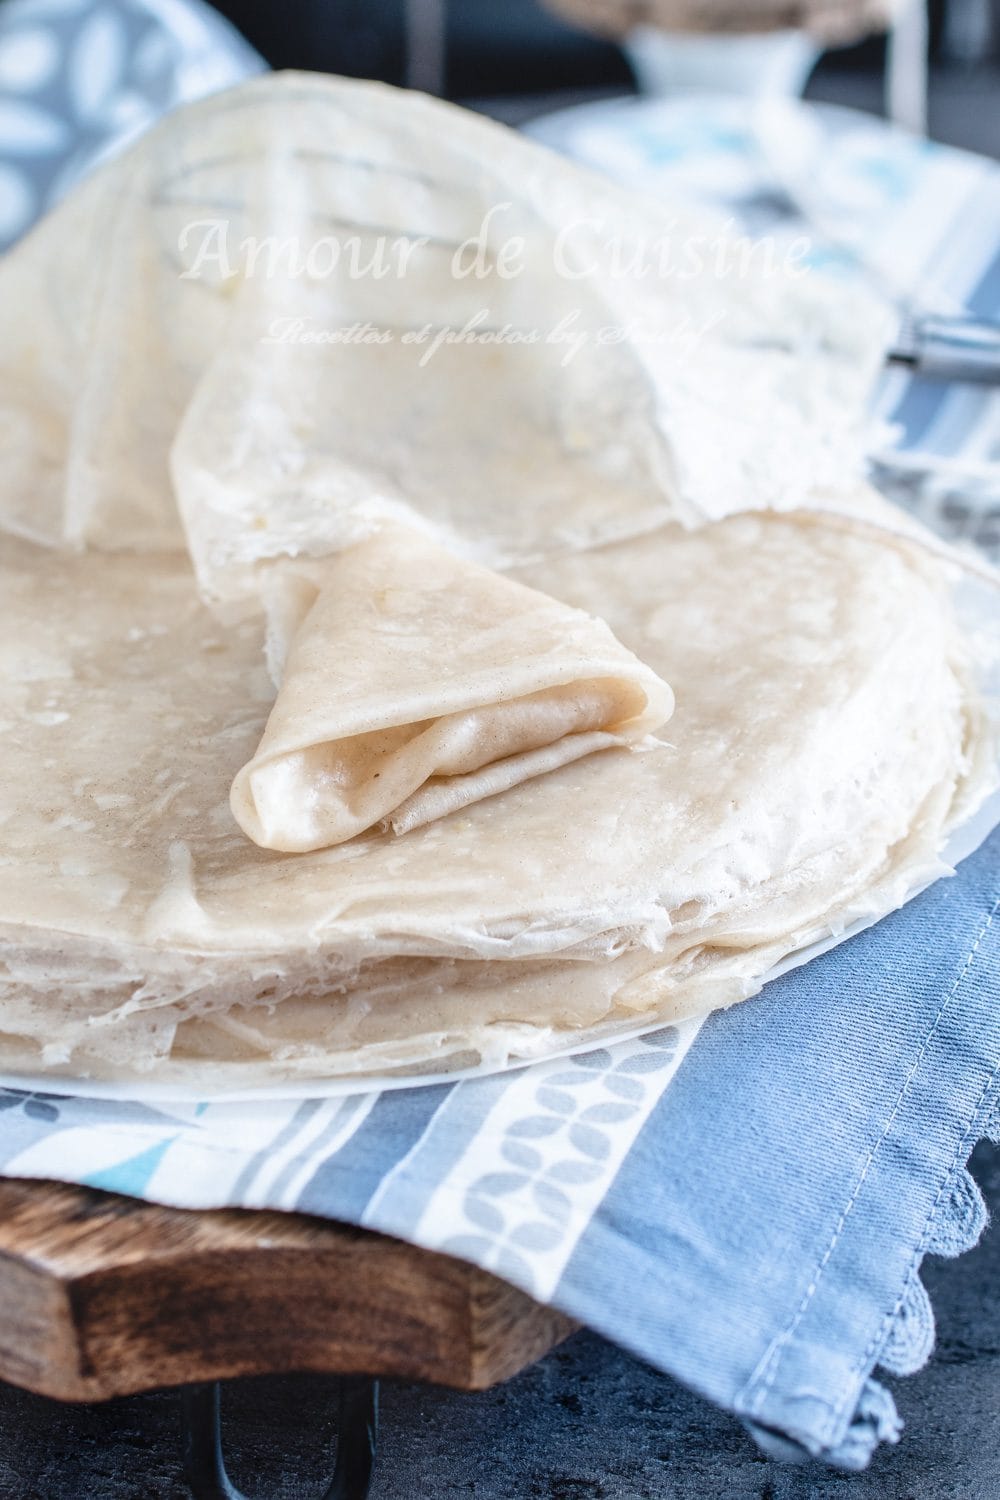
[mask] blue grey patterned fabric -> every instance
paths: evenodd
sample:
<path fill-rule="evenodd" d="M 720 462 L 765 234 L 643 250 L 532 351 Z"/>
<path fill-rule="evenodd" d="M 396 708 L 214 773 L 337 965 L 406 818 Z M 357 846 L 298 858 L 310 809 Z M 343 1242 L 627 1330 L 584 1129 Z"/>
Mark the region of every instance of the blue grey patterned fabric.
<path fill-rule="evenodd" d="M 899 1436 L 892 1398 L 871 1372 L 915 1370 L 933 1345 L 933 1317 L 918 1275 L 923 1253 L 957 1254 L 980 1234 L 986 1214 L 963 1164 L 976 1135 L 996 1125 L 1000 1044 L 1000 833 L 958 871 L 892 917 L 723 1016 L 491 1078 L 343 1097 L 208 1103 L 106 1100 L 10 1087 L 0 1090 L 0 1172 L 78 1182 L 176 1205 L 295 1208 L 383 1231 L 481 1265 L 598 1329 L 735 1413 L 770 1453 L 863 1468 L 878 1442 Z M 7 0 L 0 15 L 0 234 L 10 239 L 95 156 L 172 104 L 258 65 L 223 26 L 182 0 L 68 6 L 48 0 Z M 907 256 L 914 288 L 937 277 L 955 302 L 1000 315 L 1000 187 L 993 167 L 865 127 L 865 147 L 848 153 L 841 186 L 868 205 L 862 249 Z M 948 489 L 911 484 L 911 499 L 956 533 L 987 541 L 1000 452 L 997 396 L 933 388 L 893 375 L 879 396 L 902 458 L 945 457 Z M 703 110 L 663 138 L 643 115 L 587 137 L 598 164 L 653 187 L 668 160 L 732 185 L 752 174 L 753 144 Z M 816 245 L 834 263 L 845 247 Z"/>
<path fill-rule="evenodd" d="M 223 18 L 199 0 L 0 0 L 0 251 L 15 241 L 79 176 L 110 151 L 119 150 L 166 111 L 264 70 L 262 59 Z"/>

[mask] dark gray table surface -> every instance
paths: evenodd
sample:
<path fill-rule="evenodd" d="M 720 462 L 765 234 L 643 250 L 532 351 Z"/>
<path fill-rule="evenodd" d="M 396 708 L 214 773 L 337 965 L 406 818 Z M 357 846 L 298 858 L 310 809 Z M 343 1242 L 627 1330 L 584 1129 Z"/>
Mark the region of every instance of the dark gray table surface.
<path fill-rule="evenodd" d="M 918 1375 L 890 1382 L 907 1426 L 900 1446 L 881 1451 L 865 1474 L 844 1476 L 813 1465 L 788 1468 L 766 1460 L 734 1420 L 595 1336 L 582 1332 L 531 1370 L 499 1389 L 476 1396 L 387 1382 L 383 1395 L 383 1434 L 371 1500 L 660 1500 L 996 1500 L 1000 1495 L 1000 1231 L 994 1226 L 975 1250 L 956 1261 L 927 1260 L 923 1273 L 938 1317 L 938 1348 L 929 1366 Z M 66 1407 L 0 1385 L 0 1500 L 184 1500 L 188 1493 L 180 1477 L 177 1394 L 166 1392 L 89 1407 Z M 238 1382 L 227 1394 L 223 1422 L 232 1476 L 254 1500 L 298 1500 L 320 1494 L 329 1475 L 337 1386 L 334 1380 L 305 1377 Z M 974 1170 L 995 1212 L 1000 1211 L 1000 1152 L 984 1144 L 974 1157 Z"/>

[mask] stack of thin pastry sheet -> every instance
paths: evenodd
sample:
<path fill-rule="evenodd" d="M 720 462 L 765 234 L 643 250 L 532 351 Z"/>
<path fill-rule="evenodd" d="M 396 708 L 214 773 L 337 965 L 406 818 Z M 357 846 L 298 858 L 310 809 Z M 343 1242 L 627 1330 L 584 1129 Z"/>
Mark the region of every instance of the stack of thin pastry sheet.
<path fill-rule="evenodd" d="M 314 853 L 283 855 L 259 849 L 235 826 L 227 803 L 231 779 L 254 752 L 273 699 L 257 620 L 224 629 L 198 600 L 186 561 L 167 555 L 57 557 L 29 544 L 7 544 L 2 582 L 4 778 L 0 793 L 4 1056 L 9 1065 L 119 1076 L 146 1070 L 205 1085 L 305 1074 L 416 1069 L 533 1054 L 564 1040 L 703 1011 L 750 994 L 777 957 L 859 915 L 889 909 L 932 871 L 944 831 L 985 785 L 984 744 L 938 563 L 901 540 L 874 540 L 821 517 L 739 516 L 689 534 L 676 529 L 547 562 L 520 575 L 530 586 L 600 613 L 623 643 L 675 687 L 677 710 L 651 748 L 605 750 L 402 835 L 375 831 Z"/>
<path fill-rule="evenodd" d="M 777 959 L 855 919 L 887 911 L 936 871 L 943 839 L 991 784 L 993 761 L 943 565 L 856 477 L 863 394 L 886 325 L 878 308 L 859 320 L 855 296 L 791 274 L 568 277 L 554 259 L 564 224 L 582 220 L 575 265 L 602 253 L 600 213 L 633 248 L 668 218 L 491 126 L 431 102 L 364 85 L 290 77 L 259 81 L 178 115 L 86 185 L 0 266 L 0 294 L 11 311 L 0 366 L 0 1068 L 126 1078 L 146 1073 L 195 1087 L 505 1061 L 707 1010 L 751 995 Z M 415 245 L 403 278 L 268 274 L 206 262 L 195 230 L 223 212 L 231 239 L 354 230 L 368 246 L 385 229 Z M 504 327 L 551 330 L 570 316 L 591 337 L 567 363 L 557 341 L 444 344 L 427 364 L 401 336 L 416 320 L 444 328 L 484 310 Z M 275 319 L 313 328 L 377 317 L 394 336 L 388 343 L 286 342 Z M 483 278 L 456 277 L 441 262 L 488 220 Z M 510 234 L 524 239 L 521 273 L 499 272 Z M 694 342 L 679 336 L 677 318 L 701 319 Z M 514 216 L 500 227 L 489 211 L 509 199 Z"/>

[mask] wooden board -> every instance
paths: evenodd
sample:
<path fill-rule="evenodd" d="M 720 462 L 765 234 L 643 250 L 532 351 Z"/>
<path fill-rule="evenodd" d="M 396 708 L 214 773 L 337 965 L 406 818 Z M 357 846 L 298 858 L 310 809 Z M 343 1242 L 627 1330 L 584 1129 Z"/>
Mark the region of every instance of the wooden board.
<path fill-rule="evenodd" d="M 256 1374 L 299 1371 L 399 1376 L 475 1391 L 503 1381 L 541 1356 L 574 1329 L 570 1321 L 481 1270 L 386 1237 L 298 1214 L 238 1210 L 190 1211 L 164 1208 L 97 1191 L 44 1182 L 0 1180 L 0 1379 L 58 1399 L 93 1401 L 158 1387 Z"/>

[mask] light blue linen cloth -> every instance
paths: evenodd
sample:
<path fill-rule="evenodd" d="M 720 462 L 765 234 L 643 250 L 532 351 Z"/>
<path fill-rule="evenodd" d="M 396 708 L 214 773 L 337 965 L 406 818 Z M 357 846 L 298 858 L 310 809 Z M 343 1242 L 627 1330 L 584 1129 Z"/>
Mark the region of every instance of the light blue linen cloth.
<path fill-rule="evenodd" d="M 554 1301 L 752 1423 L 771 1451 L 788 1454 L 790 1438 L 804 1450 L 850 1468 L 863 1467 L 877 1441 L 899 1435 L 892 1397 L 870 1377 L 875 1364 L 896 1374 L 918 1369 L 932 1351 L 934 1319 L 918 1273 L 924 1253 L 955 1254 L 977 1240 L 986 1212 L 964 1163 L 980 1134 L 996 1134 L 1000 1057 L 1000 838 L 999 829 L 959 872 L 839 949 L 772 983 L 755 1002 L 711 1017 L 643 1129 L 563 1276 Z"/>
<path fill-rule="evenodd" d="M 555 1060 L 494 1078 L 343 1098 L 200 1104 L 105 1101 L 12 1089 L 0 1090 L 0 1172 L 84 1183 L 175 1205 L 296 1208 L 384 1231 L 477 1262 L 606 1334 L 739 1416 L 776 1457 L 815 1456 L 852 1469 L 865 1466 L 876 1444 L 900 1431 L 892 1400 L 871 1372 L 915 1370 L 931 1350 L 934 1321 L 918 1275 L 924 1252 L 955 1254 L 978 1238 L 986 1212 L 963 1163 L 977 1136 L 995 1127 L 1000 1059 L 1000 832 L 958 870 L 899 913 L 730 1012 L 572 1059 Z M 859 125 L 860 140 L 841 152 L 841 191 L 857 189 L 868 208 L 865 244 L 888 254 L 902 214 L 915 283 L 946 261 L 954 300 L 1000 314 L 1000 188 L 991 166 Z M 70 138 L 79 104 L 46 95 L 47 114 L 69 123 L 21 196 L 9 183 L 31 176 L 24 143 L 25 97 L 45 80 L 46 41 L 23 41 L 36 20 L 50 38 L 66 37 L 57 76 L 81 74 L 67 59 L 95 14 L 105 17 L 104 51 L 119 19 L 156 14 L 165 34 L 152 57 L 187 56 L 170 18 L 198 22 L 184 37 L 205 39 L 206 10 L 173 0 L 111 0 L 87 10 L 66 0 L 12 0 L 0 8 L 0 221 L 5 180 L 10 239 L 83 163 Z M 950 531 L 989 542 L 999 440 L 997 396 L 934 388 L 890 377 L 881 395 L 883 413 L 899 420 L 902 450 L 943 453 L 971 470 L 904 469 L 908 497 Z M 733 166 L 760 173 L 751 145 L 705 108 L 670 160 L 714 161 L 735 197 Z M 588 137 L 593 154 L 662 173 L 665 150 L 644 109 L 642 129 L 621 115 Z M 221 23 L 201 61 L 209 88 L 258 66 Z M 162 77 L 146 115 L 192 94 L 179 78 Z M 114 77 L 142 87 L 119 29 Z M 977 203 L 968 220 L 955 205 Z M 111 87 L 103 117 L 114 119 Z M 8 141 L 4 120 L 20 120 Z"/>

